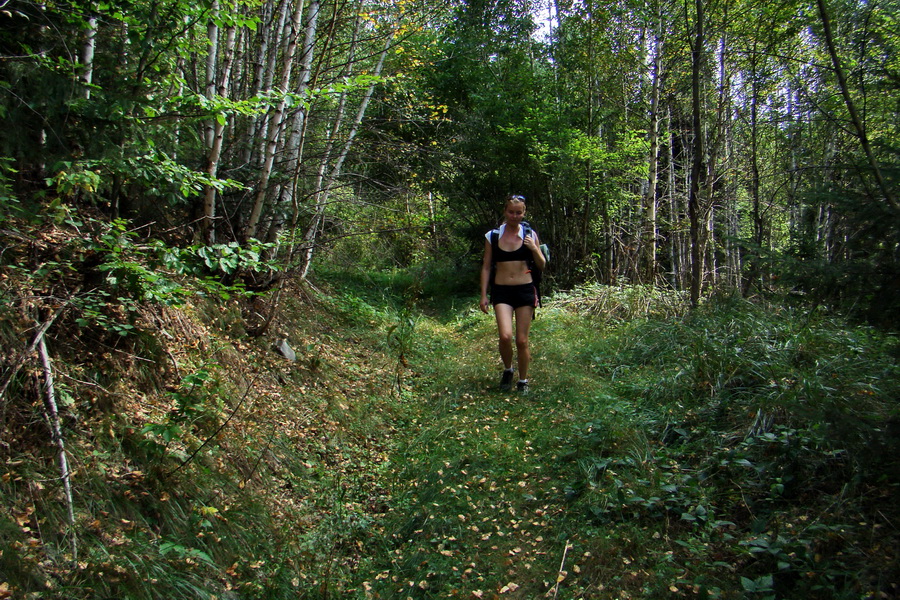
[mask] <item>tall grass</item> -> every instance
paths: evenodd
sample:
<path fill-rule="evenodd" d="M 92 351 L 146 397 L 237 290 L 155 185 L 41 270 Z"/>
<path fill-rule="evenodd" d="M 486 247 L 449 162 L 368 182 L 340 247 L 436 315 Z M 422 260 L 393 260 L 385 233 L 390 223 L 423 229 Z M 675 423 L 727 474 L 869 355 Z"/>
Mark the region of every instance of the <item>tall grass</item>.
<path fill-rule="evenodd" d="M 210 364 L 208 387 L 187 389 L 177 381 L 143 398 L 117 391 L 102 405 L 84 406 L 85 420 L 70 422 L 79 530 L 66 532 L 51 461 L 37 455 L 12 462 L 0 482 L 2 551 L 0 569 L 25 597 L 78 598 L 520 598 L 861 598 L 896 593 L 898 508 L 898 346 L 895 339 L 821 315 L 721 298 L 689 313 L 680 297 L 646 288 L 588 288 L 547 299 L 533 326 L 532 394 L 525 397 L 497 391 L 496 325 L 436 274 L 328 274 L 306 300 L 285 296 L 283 317 L 272 325 L 297 348 L 298 362 L 288 364 L 267 353 L 271 340 L 230 340 L 235 312 L 219 311 L 224 322 L 202 333 L 215 342 L 192 350 L 174 348 L 183 375 Z M 173 470 L 237 408 L 235 419 L 183 468 Z M 81 562 L 71 565 L 60 549 L 70 534 L 79 535 Z M 251 401 L 238 406 L 248 381 L 254 381 Z M 123 400 L 142 417 L 113 411 Z M 32 441 L 41 424 L 31 417 Z M 429 297 L 447 296 L 436 309 Z"/>
<path fill-rule="evenodd" d="M 549 300 L 533 325 L 533 394 L 526 399 L 497 393 L 493 320 L 470 311 L 430 331 L 452 349 L 452 360 L 422 352 L 435 387 L 398 456 L 403 465 L 393 483 L 395 506 L 385 522 L 384 555 L 375 554 L 359 584 L 377 597 L 431 598 L 485 596 L 584 598 L 861 598 L 895 593 L 897 552 L 884 550 L 897 539 L 898 508 L 889 499 L 898 493 L 897 340 L 869 329 L 850 326 L 837 319 L 776 306 L 760 306 L 735 298 L 717 298 L 695 311 L 687 311 L 677 298 L 630 290 L 590 288 Z M 537 532 L 503 530 L 507 522 L 539 524 Z M 615 299 L 638 299 L 616 308 Z"/>
<path fill-rule="evenodd" d="M 608 335 L 579 340 L 576 352 L 579 361 L 613 384 L 611 395 L 627 403 L 631 433 L 609 436 L 611 423 L 610 406 L 595 405 L 596 414 L 585 419 L 580 433 L 568 443 L 584 475 L 572 481 L 573 507 L 586 513 L 586 525 L 627 524 L 671 541 L 664 545 L 645 538 L 646 561 L 663 563 L 674 588 L 700 590 L 713 597 L 730 597 L 742 591 L 747 597 L 859 598 L 896 589 L 883 579 L 898 578 L 895 553 L 873 562 L 868 556 L 872 532 L 893 530 L 898 516 L 896 506 L 883 499 L 897 493 L 900 482 L 897 429 L 900 380 L 897 364 L 897 340 L 866 328 L 848 326 L 836 319 L 772 306 L 762 307 L 734 298 L 714 302 L 680 317 L 637 319 L 608 329 Z M 665 584 L 644 582 L 661 594 Z"/>

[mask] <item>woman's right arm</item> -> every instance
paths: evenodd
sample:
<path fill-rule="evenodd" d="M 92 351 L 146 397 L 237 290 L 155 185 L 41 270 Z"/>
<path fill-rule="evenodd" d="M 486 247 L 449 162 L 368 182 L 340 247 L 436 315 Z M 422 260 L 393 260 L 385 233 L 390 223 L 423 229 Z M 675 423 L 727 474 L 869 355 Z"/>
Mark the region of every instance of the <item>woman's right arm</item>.
<path fill-rule="evenodd" d="M 481 297 L 479 306 L 482 311 L 487 313 L 489 305 L 488 290 L 491 269 L 492 257 L 492 247 L 490 242 L 486 241 L 483 262 L 480 277 Z"/>

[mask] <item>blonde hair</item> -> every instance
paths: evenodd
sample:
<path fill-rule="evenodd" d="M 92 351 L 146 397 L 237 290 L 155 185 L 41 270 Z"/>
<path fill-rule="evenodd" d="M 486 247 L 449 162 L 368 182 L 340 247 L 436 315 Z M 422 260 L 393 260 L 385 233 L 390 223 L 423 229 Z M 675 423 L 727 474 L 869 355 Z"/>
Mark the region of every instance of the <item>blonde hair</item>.
<path fill-rule="evenodd" d="M 508 206 L 511 204 L 525 204 L 525 197 L 521 195 L 515 194 L 509 194 L 506 198 L 504 205 L 504 207 Z"/>

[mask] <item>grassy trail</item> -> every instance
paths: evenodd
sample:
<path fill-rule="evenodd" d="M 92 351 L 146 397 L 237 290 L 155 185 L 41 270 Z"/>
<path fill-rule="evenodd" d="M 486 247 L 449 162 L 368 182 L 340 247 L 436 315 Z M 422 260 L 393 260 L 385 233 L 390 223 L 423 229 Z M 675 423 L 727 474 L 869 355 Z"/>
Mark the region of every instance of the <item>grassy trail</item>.
<path fill-rule="evenodd" d="M 843 329 L 827 320 L 815 322 L 738 303 L 683 317 L 606 321 L 557 308 L 545 309 L 532 328 L 531 394 L 500 393 L 494 319 L 473 312 L 446 325 L 424 318 L 417 322 L 402 406 L 405 421 L 392 439 L 389 466 L 382 472 L 391 507 L 366 542 L 353 585 L 361 598 L 401 599 L 476 598 L 619 600 L 629 598 L 806 599 L 862 599 L 897 592 L 895 555 L 873 532 L 896 538 L 891 496 L 898 490 L 896 461 L 872 460 L 897 443 L 879 423 L 890 422 L 897 381 L 893 345 L 867 330 Z"/>
<path fill-rule="evenodd" d="M 604 380 L 588 376 L 575 361 L 566 340 L 571 331 L 553 327 L 555 321 L 546 316 L 535 322 L 532 340 L 534 357 L 531 394 L 498 391 L 499 371 L 493 318 L 484 317 L 464 325 L 438 326 L 427 334 L 438 345 L 423 353 L 421 371 L 431 373 L 430 398 L 414 404 L 412 421 L 392 472 L 395 500 L 406 516 L 392 519 L 380 558 L 383 567 L 374 579 L 363 584 L 377 597 L 396 598 L 502 597 L 506 598 L 573 597 L 556 588 L 572 578 L 590 558 L 567 530 L 565 502 L 567 481 L 564 473 L 572 467 L 559 452 L 579 424 L 590 420 L 587 413 L 604 394 Z"/>
<path fill-rule="evenodd" d="M 132 334 L 108 321 L 86 328 L 72 317 L 51 339 L 66 405 L 67 449 L 75 466 L 75 528 L 70 527 L 56 466 L 39 413 L 40 387 L 23 370 L 18 399 L 5 405 L 5 467 L 0 494 L 7 513 L 0 518 L 0 598 L 165 600 L 380 599 L 496 598 L 574 600 L 705 598 L 720 600 L 854 600 L 900 597 L 900 411 L 900 348 L 896 336 L 800 307 L 722 297 L 686 312 L 679 296 L 644 287 L 591 286 L 552 298 L 533 326 L 532 394 L 500 393 L 495 320 L 476 311 L 460 312 L 452 295 L 418 292 L 418 279 L 336 273 L 305 293 L 285 297 L 272 332 L 292 342 L 298 360 L 285 360 L 271 351 L 272 340 L 247 336 L 244 303 L 205 302 L 143 312 Z M 31 321 L 8 321 L 3 332 L 8 347 L 20 349 Z M 436 299 L 426 315 L 410 298 Z M 71 539 L 78 541 L 78 569 L 72 567 Z"/>

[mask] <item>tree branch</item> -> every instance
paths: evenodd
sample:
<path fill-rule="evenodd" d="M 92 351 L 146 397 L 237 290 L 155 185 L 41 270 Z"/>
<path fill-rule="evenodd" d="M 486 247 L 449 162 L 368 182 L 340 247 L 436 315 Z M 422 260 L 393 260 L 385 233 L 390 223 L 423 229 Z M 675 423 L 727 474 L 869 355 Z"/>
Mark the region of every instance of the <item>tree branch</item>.
<path fill-rule="evenodd" d="M 55 396 L 55 389 L 53 376 L 52 365 L 47 349 L 45 339 L 42 333 L 36 343 L 44 374 L 44 412 L 50 426 L 53 441 L 58 449 L 58 461 L 65 494 L 68 522 L 70 527 L 71 541 L 72 561 L 77 561 L 77 553 L 78 549 L 75 522 L 73 499 L 70 477 L 70 473 L 67 462 L 64 438 L 62 432 Z"/>
<path fill-rule="evenodd" d="M 230 422 L 246 400 L 256 380 L 259 376 L 257 375 L 249 384 L 242 398 L 225 421 L 217 428 L 215 432 L 211 435 L 189 456 L 177 467 L 166 474 L 166 477 L 173 475 L 192 461 L 200 451 L 224 429 Z"/>
<path fill-rule="evenodd" d="M 900 205 L 894 197 L 883 177 L 881 170 L 872 150 L 863 124 L 850 93 L 846 78 L 835 47 L 831 28 L 831 24 L 824 0 L 816 0 L 822 24 L 826 47 L 831 58 L 834 70 L 837 77 L 840 89 L 861 146 L 881 192 L 886 200 L 894 210 L 900 212 Z"/>
<path fill-rule="evenodd" d="M 66 309 L 71 302 L 71 296 L 57 312 L 52 315 L 48 320 L 39 326 L 31 342 L 16 358 L 10 370 L 2 379 L 0 385 L 0 400 L 1 402 L 9 385 L 12 380 L 24 364 L 27 357 L 33 353 L 42 341 L 45 334 L 55 321 Z M 72 298 L 80 289 L 78 287 L 72 295 Z"/>

